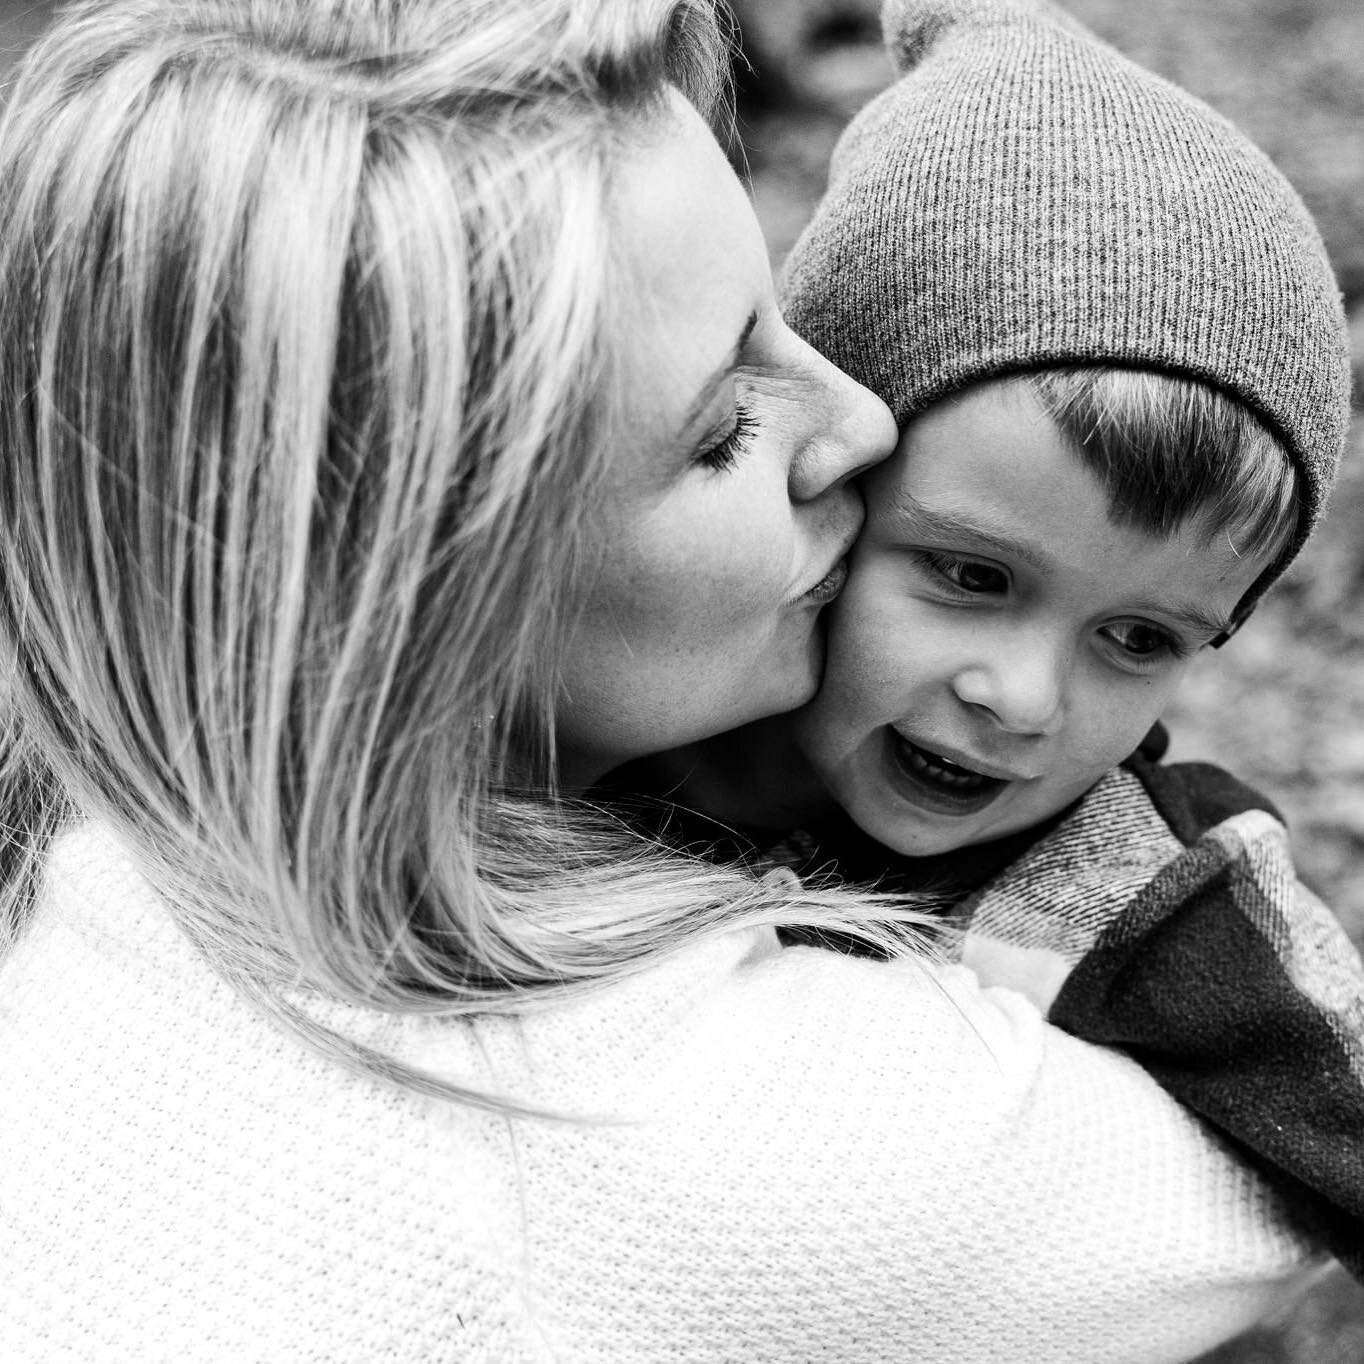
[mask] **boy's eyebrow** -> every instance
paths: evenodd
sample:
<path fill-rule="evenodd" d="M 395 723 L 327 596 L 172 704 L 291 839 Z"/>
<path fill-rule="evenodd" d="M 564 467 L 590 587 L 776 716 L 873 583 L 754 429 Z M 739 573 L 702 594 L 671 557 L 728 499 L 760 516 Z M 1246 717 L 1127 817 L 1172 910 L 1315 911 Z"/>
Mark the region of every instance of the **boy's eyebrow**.
<path fill-rule="evenodd" d="M 1214 614 L 1190 603 L 1153 603 L 1154 608 L 1194 635 L 1206 635 L 1211 641 L 1231 626 L 1231 617 Z"/>
<path fill-rule="evenodd" d="M 948 538 L 962 538 L 976 542 L 1042 571 L 1048 566 L 1045 558 L 1038 551 L 1001 528 L 970 519 L 945 508 L 927 508 L 904 489 L 898 489 L 889 500 L 886 508 L 895 519 L 905 522 L 917 532 L 928 532 Z"/>
<path fill-rule="evenodd" d="M 718 388 L 738 364 L 740 356 L 755 330 L 759 315 L 755 309 L 748 316 L 728 356 L 708 377 L 687 411 L 683 421 L 678 429 L 683 432 L 688 431 L 707 406 Z"/>

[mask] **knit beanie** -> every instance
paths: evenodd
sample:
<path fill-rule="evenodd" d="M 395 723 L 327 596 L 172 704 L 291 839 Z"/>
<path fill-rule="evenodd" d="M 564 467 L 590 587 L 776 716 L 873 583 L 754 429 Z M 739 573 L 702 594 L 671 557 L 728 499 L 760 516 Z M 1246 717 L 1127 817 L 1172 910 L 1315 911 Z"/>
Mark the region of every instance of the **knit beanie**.
<path fill-rule="evenodd" d="M 829 190 L 788 260 L 783 279 L 784 307 L 795 330 L 888 403 L 901 426 L 929 405 L 971 383 L 1031 368 L 1095 364 L 1141 367 L 1202 380 L 1243 401 L 1281 440 L 1302 472 L 1300 521 L 1292 545 L 1247 596 L 1243 609 L 1284 569 L 1319 519 L 1338 466 L 1350 413 L 1349 351 L 1342 300 L 1320 237 L 1302 201 L 1264 155 L 1208 105 L 1132 63 L 1045 0 L 888 0 L 881 18 L 899 79 L 856 117 L 834 152 Z"/>

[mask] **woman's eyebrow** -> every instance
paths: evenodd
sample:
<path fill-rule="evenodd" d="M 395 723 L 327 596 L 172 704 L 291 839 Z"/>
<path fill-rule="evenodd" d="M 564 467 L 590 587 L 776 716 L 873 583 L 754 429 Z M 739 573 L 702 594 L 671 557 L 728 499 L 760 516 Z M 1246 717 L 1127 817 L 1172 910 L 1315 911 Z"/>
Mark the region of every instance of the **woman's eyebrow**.
<path fill-rule="evenodd" d="M 683 432 L 688 430 L 704 411 L 718 388 L 738 364 L 741 353 L 755 330 L 759 315 L 755 309 L 748 316 L 731 350 L 722 364 L 716 368 L 704 383 L 696 398 L 690 406 L 680 428 Z"/>

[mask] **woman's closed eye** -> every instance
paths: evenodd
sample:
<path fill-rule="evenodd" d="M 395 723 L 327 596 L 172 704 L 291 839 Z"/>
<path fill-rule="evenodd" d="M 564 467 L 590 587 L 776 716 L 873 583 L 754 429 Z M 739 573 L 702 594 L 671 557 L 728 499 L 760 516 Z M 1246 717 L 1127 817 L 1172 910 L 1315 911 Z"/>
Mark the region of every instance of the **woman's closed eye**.
<path fill-rule="evenodd" d="M 723 472 L 733 467 L 741 455 L 745 453 L 758 429 L 758 420 L 747 406 L 740 402 L 735 407 L 733 422 L 728 431 L 721 437 L 698 451 L 696 461 L 700 466 L 715 472 Z"/>
<path fill-rule="evenodd" d="M 1009 576 L 1004 570 L 993 564 L 936 550 L 920 549 L 915 552 L 915 556 L 937 584 L 959 595 L 973 597 L 1002 595 L 1009 590 Z"/>

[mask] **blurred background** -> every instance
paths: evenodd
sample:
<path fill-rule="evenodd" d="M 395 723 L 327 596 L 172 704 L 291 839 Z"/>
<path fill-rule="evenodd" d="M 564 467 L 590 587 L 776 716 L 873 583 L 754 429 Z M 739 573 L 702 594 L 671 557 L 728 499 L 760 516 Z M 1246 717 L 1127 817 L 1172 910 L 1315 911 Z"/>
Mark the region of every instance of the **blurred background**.
<path fill-rule="evenodd" d="M 1301 874 L 1338 913 L 1357 944 L 1364 948 L 1364 424 L 1357 415 L 1349 452 L 1326 522 L 1310 547 L 1244 630 L 1219 653 L 1198 663 L 1169 719 L 1175 758 L 1215 760 L 1271 795 L 1290 817 Z M 1063 0 L 1065 6 L 1123 52 L 1199 94 L 1247 131 L 1281 166 L 1318 218 L 1351 311 L 1358 393 L 1364 360 L 1364 0 Z M 775 264 L 779 265 L 823 189 L 829 154 L 847 119 L 891 77 L 881 46 L 877 0 L 734 0 L 748 58 L 739 73 L 741 133 L 753 194 Z M 1364 1289 L 1333 1271 L 1286 1316 L 1206 1358 L 1203 1364 L 1351 1364 L 1364 1362 Z M 48 0 L 0 0 L 0 74 L 45 25 L 52 7 Z"/>

